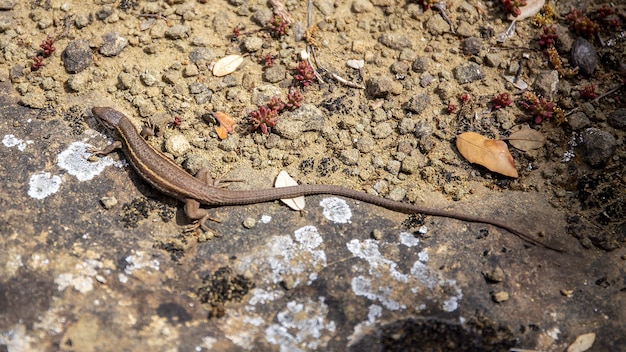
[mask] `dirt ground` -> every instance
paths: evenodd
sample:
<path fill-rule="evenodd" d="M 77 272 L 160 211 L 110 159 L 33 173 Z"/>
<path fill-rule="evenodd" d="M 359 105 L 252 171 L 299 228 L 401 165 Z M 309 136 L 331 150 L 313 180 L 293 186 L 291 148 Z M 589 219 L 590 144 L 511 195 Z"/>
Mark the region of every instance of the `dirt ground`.
<path fill-rule="evenodd" d="M 4 1 L 0 1 L 0 89 L 2 93 L 0 194 L 0 347 L 9 351 L 204 350 L 323 350 L 506 351 L 514 348 L 563 352 L 580 334 L 597 334 L 591 351 L 626 350 L 626 250 L 626 147 L 626 88 L 618 89 L 598 100 L 594 97 L 620 86 L 626 79 L 626 5 L 595 1 L 549 2 L 540 15 L 517 21 L 513 36 L 503 41 L 498 39 L 510 24 L 500 2 L 445 1 L 446 20 L 436 6 L 425 9 L 422 3 L 399 0 L 313 1 L 310 26 L 306 0 L 272 2 L 260 1 Z M 404 215 L 359 202 L 319 196 L 309 197 L 306 211 L 294 212 L 277 202 L 215 209 L 215 231 L 197 236 L 180 232 L 186 222 L 181 205 L 150 188 L 118 155 L 94 159 L 87 150 L 113 141 L 89 112 L 93 106 L 109 106 L 125 113 L 138 128 L 148 121 L 157 129 L 147 140 L 191 173 L 208 166 L 213 176 L 244 181 L 227 184 L 232 189 L 268 188 L 282 169 L 301 184 L 334 184 L 400 201 L 504 220 L 564 252 L 533 246 L 496 227 L 441 218 Z M 524 127 L 539 132 L 539 145 L 529 149 L 508 145 L 519 177 L 507 177 L 467 161 L 455 146 L 460 133 L 472 132 L 503 141 Z M 275 97 L 291 103 L 294 90 L 302 93 L 303 101 L 281 110 L 265 134 L 249 120 Z M 214 64 L 228 55 L 243 55 L 243 62 L 235 71 L 220 78 L 213 73 Z M 555 52 L 563 66 L 558 68 L 539 41 L 545 26 L 556 29 Z M 575 8 L 601 26 L 598 34 L 575 26 L 568 17 Z M 231 117 L 235 125 L 224 140 L 214 113 L 220 111 Z M 310 76 L 301 62 L 308 45 L 316 51 L 310 60 L 320 77 Z M 528 92 L 545 101 L 534 104 Z M 493 99 L 506 92 L 510 99 Z"/>

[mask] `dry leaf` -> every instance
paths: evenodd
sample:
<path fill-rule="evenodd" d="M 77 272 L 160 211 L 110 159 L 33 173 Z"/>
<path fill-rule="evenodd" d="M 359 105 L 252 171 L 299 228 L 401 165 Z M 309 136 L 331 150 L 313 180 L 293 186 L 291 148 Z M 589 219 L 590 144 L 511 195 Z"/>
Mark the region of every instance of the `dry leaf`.
<path fill-rule="evenodd" d="M 277 175 L 275 183 L 275 187 L 279 188 L 280 187 L 297 186 L 298 184 L 287 172 L 283 170 Z M 305 206 L 305 199 L 304 195 L 299 197 L 286 199 L 281 199 L 281 201 L 289 207 L 294 210 L 299 211 L 303 210 Z"/>
<path fill-rule="evenodd" d="M 458 136 L 456 141 L 456 145 L 461 155 L 470 162 L 481 165 L 494 172 L 510 177 L 517 178 L 518 174 L 512 157 L 505 142 L 498 140 L 493 140 L 473 132 L 465 132 Z"/>
<path fill-rule="evenodd" d="M 220 125 L 215 127 L 215 131 L 217 132 L 219 138 L 222 140 L 227 138 L 229 133 L 231 133 L 234 131 L 233 126 L 235 122 L 230 116 L 223 112 L 218 111 L 213 114 Z"/>
<path fill-rule="evenodd" d="M 508 17 L 509 20 L 514 20 L 520 21 L 533 16 L 537 14 L 545 4 L 545 0 L 527 0 L 527 4 L 519 8 L 521 12 L 517 17 L 510 15 Z"/>
<path fill-rule="evenodd" d="M 587 334 L 579 335 L 573 343 L 568 347 L 567 352 L 582 352 L 586 351 L 591 348 L 594 342 L 596 337 L 595 333 L 589 333 Z"/>
<path fill-rule="evenodd" d="M 227 75 L 233 72 L 243 63 L 244 57 L 241 55 L 234 54 L 236 55 L 229 55 L 217 61 L 213 67 L 212 71 L 215 76 L 220 77 Z"/>
<path fill-rule="evenodd" d="M 540 132 L 536 130 L 529 128 L 525 127 L 511 134 L 507 139 L 512 146 L 520 150 L 524 151 L 528 151 L 541 148 L 545 145 L 546 139 L 544 135 Z"/>

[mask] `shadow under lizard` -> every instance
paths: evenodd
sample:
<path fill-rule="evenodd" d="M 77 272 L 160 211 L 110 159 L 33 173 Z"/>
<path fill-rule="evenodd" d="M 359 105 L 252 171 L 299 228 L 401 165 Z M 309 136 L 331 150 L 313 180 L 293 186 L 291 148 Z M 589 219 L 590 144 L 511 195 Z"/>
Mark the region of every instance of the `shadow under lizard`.
<path fill-rule="evenodd" d="M 230 190 L 217 187 L 206 181 L 208 175 L 204 169 L 195 178 L 162 153 L 145 142 L 128 118 L 120 112 L 108 107 L 92 107 L 92 113 L 98 122 L 117 135 L 118 140 L 103 150 L 93 151 L 97 155 L 105 155 L 118 148 L 122 148 L 132 166 L 144 180 L 161 192 L 185 203 L 184 210 L 187 217 L 195 222 L 195 226 L 206 230 L 205 223 L 210 218 L 207 209 L 200 208 L 200 204 L 215 206 L 252 204 L 302 196 L 320 194 L 329 194 L 346 197 L 365 202 L 399 212 L 410 214 L 416 213 L 451 218 L 469 222 L 489 224 L 511 232 L 527 242 L 560 252 L 563 250 L 542 242 L 502 221 L 464 214 L 459 212 L 425 207 L 399 202 L 338 186 L 330 185 L 303 185 L 257 190 Z"/>

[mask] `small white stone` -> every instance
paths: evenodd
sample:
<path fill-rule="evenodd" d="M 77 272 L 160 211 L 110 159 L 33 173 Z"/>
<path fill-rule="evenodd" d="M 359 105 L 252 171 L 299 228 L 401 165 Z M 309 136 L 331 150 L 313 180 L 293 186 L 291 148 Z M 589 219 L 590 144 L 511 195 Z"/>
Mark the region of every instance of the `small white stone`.
<path fill-rule="evenodd" d="M 362 59 L 358 60 L 348 60 L 346 63 L 347 66 L 352 68 L 355 69 L 362 69 L 364 66 L 365 61 Z"/>

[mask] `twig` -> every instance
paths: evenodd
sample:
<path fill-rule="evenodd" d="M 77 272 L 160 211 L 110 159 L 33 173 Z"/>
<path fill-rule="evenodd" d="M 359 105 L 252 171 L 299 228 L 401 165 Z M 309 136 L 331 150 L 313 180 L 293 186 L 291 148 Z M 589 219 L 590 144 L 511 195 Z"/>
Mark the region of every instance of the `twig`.
<path fill-rule="evenodd" d="M 307 61 L 312 68 L 314 73 L 316 77 L 320 82 L 325 83 L 325 81 L 318 71 L 317 68 L 321 69 L 332 77 L 336 80 L 345 85 L 354 88 L 361 89 L 365 89 L 365 86 L 355 82 L 349 81 L 330 71 L 321 65 L 318 60 L 316 54 L 315 47 L 313 46 L 307 41 L 306 49 L 308 54 Z M 308 0 L 308 7 L 307 28 L 311 28 L 312 24 L 312 0 Z M 311 57 L 313 57 L 313 61 L 311 61 Z"/>
<path fill-rule="evenodd" d="M 313 46 L 307 41 L 306 50 L 308 55 L 307 60 L 308 63 L 311 67 L 316 77 L 321 83 L 325 83 L 324 79 L 320 75 L 315 66 L 318 65 L 315 50 Z M 312 11 L 313 5 L 312 0 L 309 0 L 307 10 L 307 28 L 311 28 L 312 24 Z M 311 60 L 312 55 L 316 64 L 314 66 Z"/>
<path fill-rule="evenodd" d="M 456 35 L 456 32 L 454 28 L 453 23 L 449 17 L 448 16 L 445 10 L 445 3 L 441 2 L 439 2 L 432 5 L 432 8 L 437 9 L 445 21 L 449 24 L 451 32 Z"/>
<path fill-rule="evenodd" d="M 522 57 L 519 60 L 519 67 L 515 75 L 514 79 L 512 83 L 517 83 L 521 76 L 525 62 L 530 59 L 530 54 L 528 53 L 523 53 Z"/>
<path fill-rule="evenodd" d="M 590 103 L 595 103 L 607 96 L 619 90 L 625 86 L 624 82 L 616 87 L 602 94 L 596 98 L 591 101 Z M 577 107 L 564 114 L 566 115 L 564 116 L 568 116 L 576 112 L 581 108 Z"/>

